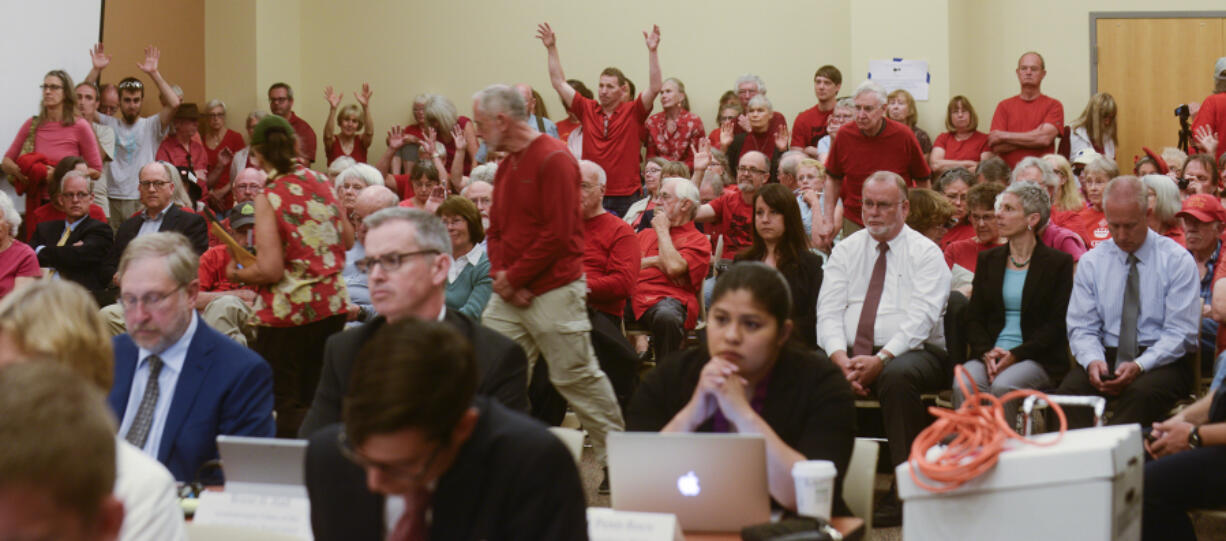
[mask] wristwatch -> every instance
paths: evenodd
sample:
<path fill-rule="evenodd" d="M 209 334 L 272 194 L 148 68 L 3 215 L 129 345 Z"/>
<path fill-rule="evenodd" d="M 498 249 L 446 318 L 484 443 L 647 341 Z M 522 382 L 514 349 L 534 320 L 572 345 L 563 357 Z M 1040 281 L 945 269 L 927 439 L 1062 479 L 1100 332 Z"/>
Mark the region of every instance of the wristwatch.
<path fill-rule="evenodd" d="M 1201 438 L 1199 434 L 1199 426 L 1194 426 L 1191 430 L 1188 436 L 1188 446 L 1193 449 L 1200 448 L 1202 444 Z"/>
<path fill-rule="evenodd" d="M 879 350 L 876 355 L 882 362 L 884 364 L 888 363 L 892 358 L 890 354 L 884 350 Z"/>

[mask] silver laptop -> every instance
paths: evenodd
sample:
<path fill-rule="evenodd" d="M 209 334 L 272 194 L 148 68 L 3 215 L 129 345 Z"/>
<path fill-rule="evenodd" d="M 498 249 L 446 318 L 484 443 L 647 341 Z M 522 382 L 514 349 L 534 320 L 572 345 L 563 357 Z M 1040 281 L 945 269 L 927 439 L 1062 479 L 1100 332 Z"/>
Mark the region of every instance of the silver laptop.
<path fill-rule="evenodd" d="M 216 439 L 228 490 L 292 496 L 305 495 L 304 469 L 307 440 L 263 438 L 221 435 Z"/>
<path fill-rule="evenodd" d="M 608 460 L 612 507 L 617 510 L 673 513 L 685 531 L 733 532 L 745 526 L 771 521 L 770 501 L 767 479 L 765 442 L 763 436 L 732 434 L 672 434 L 633 432 L 615 432 L 608 435 Z"/>

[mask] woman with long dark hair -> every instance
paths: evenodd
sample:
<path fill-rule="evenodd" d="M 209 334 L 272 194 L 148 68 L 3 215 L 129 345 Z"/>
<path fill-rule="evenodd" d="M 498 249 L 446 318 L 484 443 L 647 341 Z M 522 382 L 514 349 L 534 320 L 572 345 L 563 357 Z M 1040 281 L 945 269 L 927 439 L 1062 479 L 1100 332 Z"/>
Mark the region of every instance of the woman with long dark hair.
<path fill-rule="evenodd" d="M 754 224 L 752 245 L 736 256 L 735 261 L 760 261 L 778 269 L 787 281 L 793 298 L 791 318 L 795 325 L 794 338 L 810 349 L 816 349 L 816 302 L 822 279 L 821 258 L 810 251 L 796 197 L 784 185 L 775 183 L 763 186 L 754 197 Z"/>

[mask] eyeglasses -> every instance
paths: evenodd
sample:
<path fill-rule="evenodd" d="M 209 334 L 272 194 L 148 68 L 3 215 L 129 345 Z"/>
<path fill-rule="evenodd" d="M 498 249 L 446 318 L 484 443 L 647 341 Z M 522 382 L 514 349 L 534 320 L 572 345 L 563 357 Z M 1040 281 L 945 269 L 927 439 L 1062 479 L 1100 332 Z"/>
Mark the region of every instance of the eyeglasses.
<path fill-rule="evenodd" d="M 365 456 L 353 448 L 344 431 L 340 431 L 337 438 L 339 450 L 344 457 L 353 463 L 364 469 L 376 469 L 383 475 L 394 478 L 418 482 L 425 478 L 444 446 L 442 442 L 437 443 L 435 447 L 424 461 L 413 461 L 423 463 L 417 467 L 402 463 L 387 463 L 376 461 Z"/>
<path fill-rule="evenodd" d="M 225 115 L 225 113 L 203 113 L 201 116 L 205 118 L 223 118 Z"/>
<path fill-rule="evenodd" d="M 738 166 L 737 170 L 739 174 L 740 173 L 751 174 L 766 174 L 770 171 L 751 167 L 747 166 Z"/>
<path fill-rule="evenodd" d="M 376 264 L 382 267 L 385 272 L 393 272 L 399 269 L 406 259 L 415 256 L 429 254 L 439 254 L 437 250 L 430 249 L 410 252 L 395 252 L 386 254 L 376 257 L 365 257 L 354 262 L 355 267 L 361 272 L 365 274 L 372 272 Z"/>
<path fill-rule="evenodd" d="M 737 120 L 738 117 L 734 115 L 729 115 L 731 116 L 722 116 L 718 119 L 720 122 L 733 121 Z"/>
<path fill-rule="evenodd" d="M 875 209 L 880 210 L 887 210 L 899 204 L 901 202 L 882 202 L 869 200 L 865 200 L 861 203 L 864 210 L 871 210 Z"/>
<path fill-rule="evenodd" d="M 134 309 L 138 306 L 143 306 L 147 309 L 157 306 L 168 298 L 173 294 L 185 286 L 181 285 L 165 293 L 150 292 L 138 297 L 131 295 L 120 295 L 119 302 L 125 310 L 130 310 Z"/>
<path fill-rule="evenodd" d="M 61 194 L 65 199 L 74 200 L 80 199 L 81 200 L 87 199 L 93 195 L 91 192 L 61 192 Z"/>
<path fill-rule="evenodd" d="M 143 84 L 141 81 L 134 79 L 130 79 L 122 81 L 117 85 L 119 89 L 143 89 Z"/>
<path fill-rule="evenodd" d="M 139 181 L 139 187 L 143 189 L 156 189 L 166 185 L 172 184 L 168 181 Z"/>
<path fill-rule="evenodd" d="M 61 85 L 55 84 L 42 84 L 38 87 L 43 91 L 50 90 L 55 91 L 59 91 L 65 88 Z"/>
<path fill-rule="evenodd" d="M 293 98 L 285 97 L 270 97 L 269 100 L 272 103 L 281 103 L 290 101 Z"/>

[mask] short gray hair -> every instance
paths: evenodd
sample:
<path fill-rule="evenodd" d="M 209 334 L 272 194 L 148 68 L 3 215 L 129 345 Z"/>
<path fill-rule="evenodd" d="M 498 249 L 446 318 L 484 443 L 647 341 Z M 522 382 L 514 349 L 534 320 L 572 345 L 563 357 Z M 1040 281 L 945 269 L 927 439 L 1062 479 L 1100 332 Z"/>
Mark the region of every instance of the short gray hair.
<path fill-rule="evenodd" d="M 1045 160 L 1038 157 L 1029 156 L 1019 161 L 1012 171 L 1010 180 L 1011 184 L 1018 182 L 1019 175 L 1028 168 L 1035 168 L 1039 170 L 1042 178 L 1042 183 L 1049 186 L 1056 187 L 1060 185 L 1061 181 L 1051 164 Z"/>
<path fill-rule="evenodd" d="M 1109 178 L 1116 178 L 1119 174 L 1118 166 L 1114 160 L 1109 160 L 1101 155 L 1095 155 L 1085 167 L 1084 172 L 1095 172 L 1104 173 Z"/>
<path fill-rule="evenodd" d="M 338 186 L 340 182 L 338 176 L 344 171 L 357 163 L 351 156 L 339 156 L 329 164 L 327 168 L 327 173 L 334 181 Z"/>
<path fill-rule="evenodd" d="M 497 172 L 498 166 L 497 162 L 487 162 L 487 163 L 475 166 L 469 174 L 470 184 L 473 182 L 482 181 L 492 185 L 494 181 Z"/>
<path fill-rule="evenodd" d="M 346 180 L 353 178 L 360 179 L 367 186 L 385 186 L 384 178 L 381 172 L 376 168 L 368 164 L 362 163 L 356 163 L 341 171 L 336 177 L 334 183 L 338 187 Z"/>
<path fill-rule="evenodd" d="M 788 150 L 781 155 L 778 162 L 778 168 L 780 173 L 795 176 L 797 172 L 800 162 L 807 156 L 803 151 L 797 150 Z"/>
<path fill-rule="evenodd" d="M 256 120 L 257 122 L 270 114 L 263 110 L 255 110 L 250 112 L 247 116 L 247 120 Z"/>
<path fill-rule="evenodd" d="M 943 193 L 946 188 L 953 183 L 960 180 L 966 184 L 968 188 L 973 187 L 977 179 L 975 174 L 969 170 L 963 167 L 957 167 L 946 170 L 937 180 L 934 187 L 937 191 Z"/>
<path fill-rule="evenodd" d="M 219 99 L 212 99 L 205 104 L 204 111 L 206 112 L 211 109 L 216 107 L 220 107 L 223 109 L 223 113 L 225 113 L 227 109 L 225 102 Z"/>
<path fill-rule="evenodd" d="M 434 214 L 418 209 L 397 206 L 380 210 L 370 215 L 364 220 L 368 233 L 385 224 L 400 221 L 406 222 L 413 226 L 416 234 L 416 241 L 421 250 L 432 250 L 448 255 L 452 253 L 452 246 L 446 227 L 440 218 Z"/>
<path fill-rule="evenodd" d="M 22 217 L 15 207 L 10 197 L 4 192 L 0 190 L 0 213 L 4 219 L 10 224 L 10 236 L 16 239 L 22 221 Z"/>
<path fill-rule="evenodd" d="M 701 201 L 698 188 L 688 179 L 680 177 L 669 177 L 662 180 L 662 187 L 667 187 L 670 183 L 674 185 L 674 193 L 677 198 L 683 200 L 689 200 L 692 204 L 692 210 L 690 218 L 692 219 L 701 205 Z"/>
<path fill-rule="evenodd" d="M 847 97 L 842 97 L 844 98 L 839 98 L 836 102 L 834 109 L 842 109 L 854 111 L 855 106 L 853 98 Z"/>
<path fill-rule="evenodd" d="M 400 201 L 399 196 L 393 191 L 384 185 L 380 184 L 367 186 L 357 193 L 355 204 L 361 204 L 367 201 L 381 209 L 396 206 Z"/>
<path fill-rule="evenodd" d="M 766 94 L 767 90 L 764 81 L 757 75 L 747 73 L 737 78 L 734 88 L 739 90 L 740 86 L 745 83 L 755 83 L 758 94 Z"/>
<path fill-rule="evenodd" d="M 749 108 L 761 106 L 773 112 L 773 104 L 764 94 L 760 93 L 749 100 L 746 107 Z"/>
<path fill-rule="evenodd" d="M 528 116 L 522 95 L 512 87 L 504 84 L 494 84 L 474 94 L 473 99 L 478 103 L 481 110 L 487 114 L 505 113 L 511 118 L 522 121 L 527 120 Z"/>
<path fill-rule="evenodd" d="M 1144 175 L 1140 180 L 1149 188 L 1153 190 L 1155 194 L 1154 214 L 1163 225 L 1174 221 L 1176 214 L 1181 211 L 1182 205 L 1178 187 L 1169 176 L 1157 174 Z"/>
<path fill-rule="evenodd" d="M 1142 212 L 1148 210 L 1148 191 L 1146 186 L 1141 180 L 1134 176 L 1128 175 L 1116 177 L 1109 181 L 1106 186 L 1102 195 L 1104 209 L 1108 201 L 1112 200 L 1112 194 L 1122 189 L 1130 189 L 1134 190 L 1133 201 Z"/>
<path fill-rule="evenodd" d="M 1040 219 L 1035 229 L 1036 234 L 1046 226 L 1050 216 L 1051 202 L 1047 191 L 1036 183 L 1029 181 L 1020 181 L 1011 184 L 996 197 L 995 209 L 998 213 L 1001 208 L 1004 194 L 1013 194 L 1019 199 L 1024 213 L 1027 217 L 1031 214 L 1039 214 Z"/>
<path fill-rule="evenodd" d="M 881 85 L 871 80 L 865 80 L 857 86 L 853 94 L 853 98 L 858 97 L 862 94 L 869 93 L 876 95 L 879 106 L 884 106 L 887 102 L 887 93 Z"/>
<path fill-rule="evenodd" d="M 598 164 L 589 160 L 581 160 L 580 163 L 581 176 L 585 177 L 590 174 L 595 176 L 599 185 L 603 187 L 607 185 L 607 175 L 603 168 Z"/>
<path fill-rule="evenodd" d="M 908 190 L 905 179 L 895 172 L 882 170 L 875 172 L 868 177 L 861 186 L 866 185 L 871 182 L 880 182 L 893 184 L 898 188 L 901 200 L 908 200 Z"/>
<path fill-rule="evenodd" d="M 185 286 L 198 279 L 199 254 L 194 251 L 191 244 L 183 234 L 176 232 L 158 232 L 139 236 L 130 242 L 124 250 L 118 265 L 118 276 L 122 278 L 129 266 L 135 261 L 151 258 L 162 257 L 166 259 L 168 273 L 173 281 L 180 286 Z"/>

